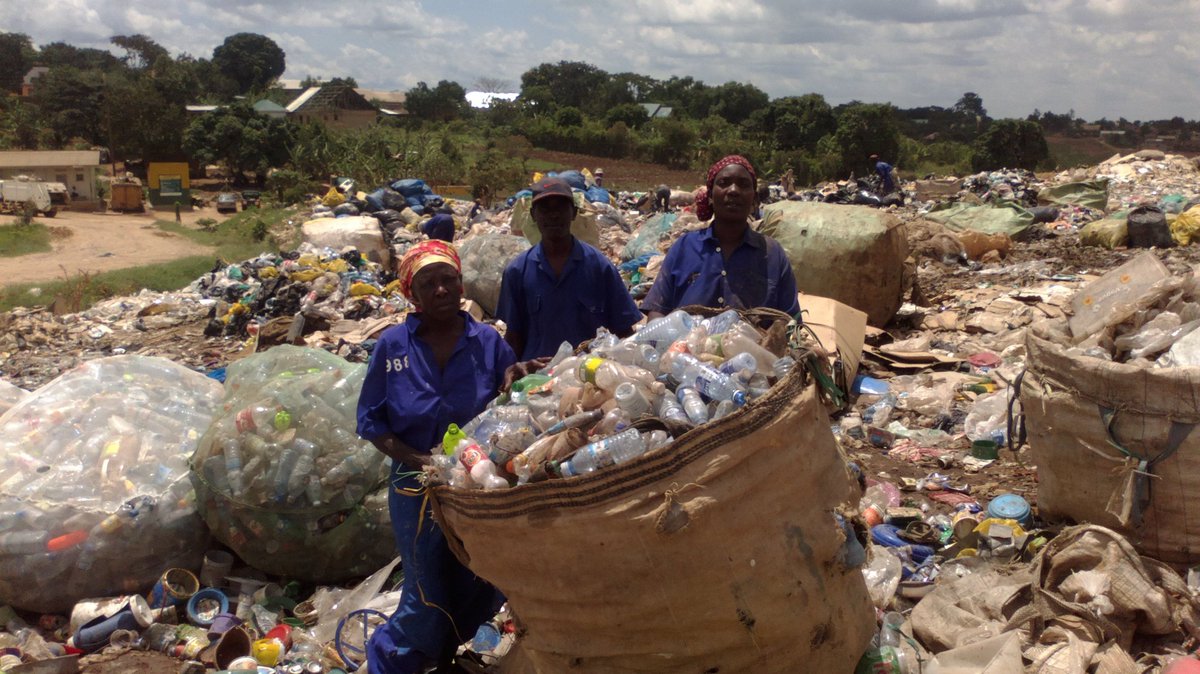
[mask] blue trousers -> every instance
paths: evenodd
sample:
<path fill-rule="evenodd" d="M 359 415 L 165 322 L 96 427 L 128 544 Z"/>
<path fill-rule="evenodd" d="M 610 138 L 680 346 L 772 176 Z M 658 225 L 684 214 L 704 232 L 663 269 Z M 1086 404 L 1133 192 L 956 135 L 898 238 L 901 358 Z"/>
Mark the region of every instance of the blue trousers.
<path fill-rule="evenodd" d="M 452 655 L 459 645 L 472 638 L 479 626 L 493 617 L 504 600 L 496 590 L 461 564 L 449 549 L 442 531 L 432 518 L 432 511 L 416 478 L 393 476 L 389 502 L 390 513 L 404 573 L 400 603 L 388 622 L 374 632 L 367 647 L 370 674 L 419 674 L 431 663 L 446 655 Z"/>

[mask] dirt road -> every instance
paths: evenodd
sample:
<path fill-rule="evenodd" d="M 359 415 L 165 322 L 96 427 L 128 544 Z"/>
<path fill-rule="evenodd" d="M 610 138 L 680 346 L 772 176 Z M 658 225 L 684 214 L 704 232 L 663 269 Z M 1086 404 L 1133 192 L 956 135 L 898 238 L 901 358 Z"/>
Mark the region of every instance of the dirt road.
<path fill-rule="evenodd" d="M 0 258 L 0 285 L 41 282 L 61 279 L 65 271 L 72 276 L 81 272 L 101 272 L 162 262 L 210 252 L 212 248 L 197 244 L 181 236 L 163 231 L 154 225 L 155 214 L 107 214 L 60 212 L 55 218 L 36 218 L 49 228 L 64 228 L 71 233 L 66 236 L 56 233 L 52 240 L 53 252 Z M 210 210 L 183 214 L 184 224 L 194 224 L 197 218 L 214 216 Z"/>

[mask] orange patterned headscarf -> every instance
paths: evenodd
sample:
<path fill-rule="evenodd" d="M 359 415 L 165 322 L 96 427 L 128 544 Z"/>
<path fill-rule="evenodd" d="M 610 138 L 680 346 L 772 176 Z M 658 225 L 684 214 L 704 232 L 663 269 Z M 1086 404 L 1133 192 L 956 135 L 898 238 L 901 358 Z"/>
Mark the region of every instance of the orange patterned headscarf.
<path fill-rule="evenodd" d="M 440 263 L 451 264 L 461 275 L 461 262 L 456 250 L 450 243 L 434 239 L 417 244 L 408 250 L 400 260 L 398 268 L 398 279 L 400 283 L 400 291 L 406 299 L 415 304 L 412 292 L 412 282 L 417 273 L 422 269 L 433 264 Z"/>

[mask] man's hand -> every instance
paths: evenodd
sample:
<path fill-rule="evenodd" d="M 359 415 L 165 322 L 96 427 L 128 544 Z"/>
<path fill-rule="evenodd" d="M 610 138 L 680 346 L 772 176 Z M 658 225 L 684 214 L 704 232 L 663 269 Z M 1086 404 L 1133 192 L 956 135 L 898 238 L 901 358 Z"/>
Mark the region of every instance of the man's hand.
<path fill-rule="evenodd" d="M 377 449 L 397 463 L 413 471 L 423 471 L 425 465 L 431 461 L 431 455 L 421 454 L 403 442 L 393 434 L 389 434 L 371 441 Z"/>
<path fill-rule="evenodd" d="M 511 387 L 512 383 L 519 380 L 529 374 L 535 373 L 548 365 L 551 360 L 550 356 L 516 363 L 506 370 L 502 391 L 508 391 Z"/>

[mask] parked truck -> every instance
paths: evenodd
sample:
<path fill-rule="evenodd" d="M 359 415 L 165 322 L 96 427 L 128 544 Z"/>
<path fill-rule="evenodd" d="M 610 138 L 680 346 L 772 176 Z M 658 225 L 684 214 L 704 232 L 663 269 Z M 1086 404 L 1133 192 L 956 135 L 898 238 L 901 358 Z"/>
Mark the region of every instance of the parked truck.
<path fill-rule="evenodd" d="M 57 212 L 56 206 L 52 203 L 49 188 L 45 182 L 20 180 L 2 180 L 0 184 L 0 213 L 20 215 L 23 211 L 26 203 L 32 202 L 36 209 L 37 213 L 49 217 L 54 217 Z"/>

